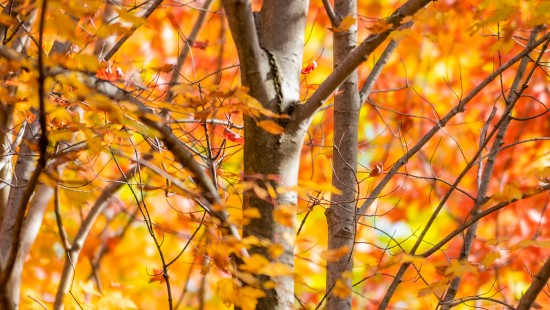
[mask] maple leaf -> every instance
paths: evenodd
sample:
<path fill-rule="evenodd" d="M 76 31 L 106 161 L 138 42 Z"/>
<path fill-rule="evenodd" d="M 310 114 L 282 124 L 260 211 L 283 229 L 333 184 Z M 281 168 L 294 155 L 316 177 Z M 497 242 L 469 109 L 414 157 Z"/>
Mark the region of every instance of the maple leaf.
<path fill-rule="evenodd" d="M 326 250 L 321 253 L 321 257 L 330 262 L 336 262 L 349 252 L 349 248 L 348 246 L 344 246 L 339 248 L 334 249 L 330 249 Z"/>
<path fill-rule="evenodd" d="M 237 298 L 235 301 L 235 305 L 239 307 L 244 310 L 255 310 L 258 303 L 258 299 L 266 296 L 266 294 L 263 290 L 248 286 L 237 289 Z"/>
<path fill-rule="evenodd" d="M 109 63 L 107 63 L 107 65 L 98 69 L 96 73 L 96 77 L 100 79 L 110 81 L 112 82 L 119 81 L 124 77 L 124 73 L 120 67 L 113 66 Z"/>
<path fill-rule="evenodd" d="M 157 282 L 157 281 L 162 284 L 166 282 L 166 280 L 164 276 L 164 273 L 162 269 L 153 269 L 153 275 L 151 275 L 148 283 Z"/>
<path fill-rule="evenodd" d="M 288 227 L 292 227 L 294 223 L 294 219 L 295 207 L 291 206 L 280 206 L 275 209 L 273 213 L 275 221 L 279 222 L 278 223 Z"/>
<path fill-rule="evenodd" d="M 341 299 L 344 299 L 350 296 L 351 296 L 352 292 L 351 288 L 341 279 L 338 279 L 335 284 L 333 289 L 331 293 L 332 294 L 337 297 Z"/>
<path fill-rule="evenodd" d="M 349 15 L 344 18 L 343 19 L 337 27 L 333 28 L 328 28 L 333 32 L 343 32 L 349 30 L 352 26 L 356 24 L 356 17 L 353 15 Z"/>
<path fill-rule="evenodd" d="M 235 291 L 234 287 L 235 285 L 232 279 L 230 278 L 226 278 L 219 281 L 218 281 L 216 290 L 217 294 L 222 300 L 225 305 L 228 306 L 234 303 L 235 299 Z"/>
<path fill-rule="evenodd" d="M 308 74 L 312 72 L 317 66 L 317 62 L 315 60 L 311 60 L 313 61 L 309 62 L 307 66 L 303 68 L 302 67 L 301 73 L 304 74 Z"/>

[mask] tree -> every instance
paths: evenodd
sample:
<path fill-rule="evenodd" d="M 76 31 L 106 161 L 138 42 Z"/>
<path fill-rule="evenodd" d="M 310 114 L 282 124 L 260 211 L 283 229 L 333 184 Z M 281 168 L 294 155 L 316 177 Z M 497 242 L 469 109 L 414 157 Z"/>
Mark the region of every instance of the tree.
<path fill-rule="evenodd" d="M 547 151 L 549 143 L 547 46 L 550 42 L 547 5 L 539 1 L 476 1 L 467 4 L 450 1 L 408 0 L 389 4 L 357 2 L 353 0 L 289 1 L 204 0 L 185 4 L 175 1 L 85 1 L 45 0 L 36 3 L 5 1 L 0 21 L 1 126 L 4 149 L 0 214 L 0 293 L 2 308 L 36 305 L 62 310 L 64 306 L 109 308 L 168 307 L 217 308 L 232 304 L 243 309 L 289 309 L 294 307 L 335 309 L 404 307 L 411 308 L 500 305 L 524 309 L 548 302 L 548 294 L 540 294 L 549 278 L 547 212 L 550 171 Z M 332 59 L 323 49 L 333 50 Z"/>

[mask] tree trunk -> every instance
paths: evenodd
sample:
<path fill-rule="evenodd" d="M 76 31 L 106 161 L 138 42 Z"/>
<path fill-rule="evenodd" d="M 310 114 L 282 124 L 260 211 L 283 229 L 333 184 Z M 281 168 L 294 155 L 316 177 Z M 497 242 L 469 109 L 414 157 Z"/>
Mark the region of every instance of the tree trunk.
<path fill-rule="evenodd" d="M 352 305 L 351 290 L 351 274 L 353 266 L 352 254 L 355 237 L 355 213 L 357 201 L 357 185 L 356 176 L 358 141 L 358 121 L 360 106 L 357 72 L 355 70 L 340 87 L 334 103 L 334 121 L 333 164 L 332 182 L 333 186 L 339 189 L 341 193 L 332 195 L 330 208 L 325 211 L 328 224 L 328 250 L 347 248 L 347 253 L 337 261 L 329 261 L 327 265 L 326 287 L 327 291 L 327 309 L 351 309 Z M 338 66 L 341 61 L 356 47 L 356 40 L 357 30 L 355 25 L 344 32 L 335 32 L 333 36 L 334 40 L 334 67 Z M 353 0 L 336 0 L 334 10 L 337 15 L 342 18 L 349 15 L 356 16 L 357 12 L 357 3 Z M 332 293 L 338 282 L 346 286 L 349 290 L 349 296 L 336 295 Z"/>
<path fill-rule="evenodd" d="M 278 114 L 286 114 L 292 116 L 293 108 L 299 101 L 300 74 L 303 51 L 305 26 L 308 4 L 307 0 L 264 1 L 260 13 L 252 13 L 249 2 L 224 0 L 223 4 L 240 59 L 242 84 L 250 88 L 250 94 L 266 108 Z M 245 179 L 256 180 L 258 186 L 266 187 L 267 183 L 275 188 L 282 186 L 295 186 L 297 183 L 301 148 L 309 120 L 293 123 L 292 119 L 270 119 L 286 129 L 282 135 L 272 135 L 256 125 L 258 121 L 247 117 L 245 125 L 244 169 Z M 293 269 L 295 225 L 287 226 L 274 220 L 274 212 L 279 208 L 296 208 L 297 196 L 295 192 L 281 193 L 269 200 L 264 197 L 258 197 L 254 191 L 249 191 L 244 194 L 244 208 L 258 208 L 262 217 L 254 220 L 244 228 L 244 236 L 254 235 L 271 243 L 283 245 L 284 253 L 275 260 Z M 263 282 L 272 280 L 275 284 L 273 289 L 265 289 L 266 297 L 259 299 L 257 309 L 292 309 L 294 302 L 294 283 L 292 274 L 280 276 L 263 276 L 257 277 Z M 250 254 L 258 254 L 269 258 L 266 247 L 256 247 L 251 249 Z M 293 211 L 292 223 L 296 214 Z"/>

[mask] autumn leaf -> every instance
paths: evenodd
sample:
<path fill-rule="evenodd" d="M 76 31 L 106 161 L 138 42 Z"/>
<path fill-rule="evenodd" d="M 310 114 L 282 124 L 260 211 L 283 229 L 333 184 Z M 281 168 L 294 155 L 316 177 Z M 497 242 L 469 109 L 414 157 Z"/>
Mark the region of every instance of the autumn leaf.
<path fill-rule="evenodd" d="M 289 227 L 293 227 L 294 223 L 294 219 L 295 207 L 291 206 L 280 206 L 275 209 L 273 213 L 275 221 L 285 226 Z"/>
<path fill-rule="evenodd" d="M 383 163 L 379 162 L 371 170 L 369 174 L 370 177 L 375 177 L 380 175 L 383 171 Z"/>
<path fill-rule="evenodd" d="M 224 128 L 223 133 L 223 137 L 228 140 L 236 143 L 242 145 L 244 144 L 244 137 L 243 137 L 240 135 L 227 128 Z"/>
<path fill-rule="evenodd" d="M 266 294 L 263 290 L 248 286 L 237 289 L 237 297 L 235 300 L 235 305 L 239 307 L 244 310 L 255 310 L 258 303 L 258 299 L 266 296 Z"/>
<path fill-rule="evenodd" d="M 122 69 L 120 67 L 112 66 L 111 64 L 107 64 L 107 65 L 97 70 L 96 75 L 97 78 L 113 82 L 121 80 L 124 76 Z"/>
<path fill-rule="evenodd" d="M 110 291 L 108 292 L 104 292 L 102 296 L 97 305 L 97 309 L 138 309 L 137 305 L 133 301 L 133 300 L 125 296 L 119 291 Z"/>
<path fill-rule="evenodd" d="M 315 60 L 311 60 L 306 67 L 302 68 L 301 73 L 304 74 L 308 74 L 312 72 L 317 66 L 317 62 Z"/>
<path fill-rule="evenodd" d="M 3 13 L 0 13 L 0 24 L 7 26 L 10 26 L 17 23 L 17 20 L 11 16 Z"/>
<path fill-rule="evenodd" d="M 164 65 L 157 67 L 150 67 L 149 69 L 153 70 L 153 71 L 162 73 L 166 73 L 170 72 L 174 70 L 174 65 L 172 64 L 164 64 Z"/>
<path fill-rule="evenodd" d="M 439 281 L 429 285 L 429 287 L 423 288 L 418 291 L 418 297 L 423 297 L 428 295 L 435 294 L 436 296 L 440 296 L 443 292 L 444 293 L 448 286 L 448 282 L 446 281 Z"/>
<path fill-rule="evenodd" d="M 349 253 L 349 248 L 346 246 L 345 246 L 335 249 L 330 249 L 326 250 L 321 253 L 321 257 L 328 261 L 329 262 L 336 262 Z"/>
<path fill-rule="evenodd" d="M 380 20 L 380 21 L 370 27 L 366 28 L 369 30 L 370 34 L 376 34 L 381 33 L 387 30 L 392 28 L 392 24 L 389 23 L 385 20 Z"/>
<path fill-rule="evenodd" d="M 216 291 L 218 296 L 222 299 L 223 303 L 227 306 L 231 305 L 235 300 L 235 291 L 234 287 L 235 285 L 232 279 L 230 278 L 226 278 L 218 281 Z"/>
<path fill-rule="evenodd" d="M 356 17 L 353 15 L 349 15 L 343 18 L 343 19 L 337 27 L 333 28 L 328 28 L 333 32 L 341 32 L 348 31 L 352 26 L 356 24 Z"/>
<path fill-rule="evenodd" d="M 259 121 L 257 122 L 257 126 L 274 135 L 279 135 L 285 132 L 285 129 L 278 124 L 270 120 L 262 120 L 264 121 Z"/>
<path fill-rule="evenodd" d="M 270 261 L 265 257 L 259 254 L 252 254 L 250 257 L 242 259 L 244 260 L 244 264 L 241 264 L 239 267 L 240 270 L 252 273 L 253 274 L 260 274 L 264 267 L 268 265 L 269 265 Z"/>
<path fill-rule="evenodd" d="M 332 294 L 337 297 L 341 299 L 344 299 L 350 296 L 351 296 L 352 292 L 351 288 L 341 279 L 337 279 L 333 289 L 331 293 Z"/>
<path fill-rule="evenodd" d="M 166 282 L 166 280 L 164 276 L 164 271 L 161 269 L 153 269 L 153 275 L 151 275 L 148 283 L 157 282 L 161 283 L 161 284 Z"/>

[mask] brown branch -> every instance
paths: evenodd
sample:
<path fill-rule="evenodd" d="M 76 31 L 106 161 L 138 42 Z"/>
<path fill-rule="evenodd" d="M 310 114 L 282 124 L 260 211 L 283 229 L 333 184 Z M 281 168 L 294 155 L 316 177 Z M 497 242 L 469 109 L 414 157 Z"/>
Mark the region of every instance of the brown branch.
<path fill-rule="evenodd" d="M 363 204 L 360 209 L 360 214 L 364 214 L 367 208 L 368 208 L 397 171 L 417 152 L 442 128 L 457 114 L 463 112 L 467 103 L 499 75 L 515 63 L 520 60 L 538 46 L 550 40 L 550 33 L 547 33 L 533 44 L 533 46 L 528 47 L 500 67 L 482 82 L 475 87 L 469 95 L 464 98 L 434 127 L 412 148 L 400 159 L 394 165 L 385 177 L 373 191 L 370 196 Z M 435 218 L 449 197 L 451 193 L 466 173 L 473 165 L 492 135 L 497 131 L 495 129 L 480 148 L 449 190 L 432 215 L 417 241 L 411 250 L 410 254 L 414 254 Z M 402 282 L 402 278 L 411 263 L 407 263 L 402 264 L 387 292 L 383 299 L 380 309 L 385 309 L 388 305 L 390 300 L 398 285 Z M 495 127 L 498 128 L 504 119 L 503 117 Z M 507 114 L 511 110 L 508 106 L 504 114 Z"/>
<path fill-rule="evenodd" d="M 29 181 L 18 206 L 18 210 L 15 224 L 12 229 L 12 234 L 11 245 L 7 261 L 2 271 L 2 275 L 0 278 L 0 304 L 5 309 L 10 309 L 14 306 L 7 296 L 7 285 L 16 262 L 19 249 L 23 224 L 29 201 L 37 185 L 41 173 L 45 166 L 47 159 L 47 151 L 48 143 L 46 119 L 45 98 L 45 82 L 46 76 L 44 62 L 44 54 L 41 50 L 45 25 L 45 20 L 47 5 L 47 1 L 42 1 L 41 12 L 39 27 L 39 41 L 38 64 L 38 85 L 39 113 L 38 118 L 40 130 L 40 137 L 38 142 L 39 150 L 39 157 L 37 161 L 36 167 Z M 3 252 L 2 256 L 6 255 Z"/>
<path fill-rule="evenodd" d="M 185 40 L 184 46 L 182 50 L 177 59 L 177 62 L 175 68 L 172 72 L 167 91 L 167 96 L 165 100 L 169 102 L 173 99 L 174 95 L 172 91 L 172 87 L 176 84 L 177 81 L 186 58 L 190 50 L 196 39 L 201 28 L 204 23 L 207 14 L 213 1 L 214 0 L 206 0 L 201 9 L 198 17 L 189 36 Z"/>
<path fill-rule="evenodd" d="M 330 0 L 323 0 L 322 2 L 325 10 L 329 19 L 331 23 L 332 27 L 336 27 L 340 24 L 341 20 L 341 18 L 336 15 L 332 6 L 330 2 Z"/>
<path fill-rule="evenodd" d="M 378 78 L 384 67 L 395 50 L 398 46 L 401 40 L 397 40 L 392 39 L 388 44 L 380 56 L 369 75 L 365 81 L 361 89 L 359 94 L 361 102 L 365 102 L 370 94 L 375 83 Z M 409 22 L 402 25 L 402 28 L 405 29 L 412 27 L 413 22 Z"/>
<path fill-rule="evenodd" d="M 413 15 L 432 1 L 428 0 L 410 0 L 395 11 L 390 17 L 385 20 L 392 27 L 380 33 L 371 35 L 349 54 L 335 69 L 332 73 L 319 87 L 306 102 L 305 104 L 301 106 L 296 116 L 298 122 L 309 119 L 321 106 L 326 99 L 336 90 L 357 67 L 368 58 L 373 51 L 381 45 L 392 32 L 402 27 L 402 23 L 405 18 Z"/>
<path fill-rule="evenodd" d="M 531 52 L 535 48 L 547 41 L 550 37 L 550 33 L 547 33 L 535 42 L 534 46 L 526 48 L 496 70 L 484 80 L 480 83 L 465 97 L 446 115 L 424 135 L 421 140 L 396 162 L 393 165 L 371 194 L 359 209 L 357 214 L 363 214 L 366 210 L 380 194 L 384 188 L 403 165 L 411 158 L 438 132 L 447 125 L 448 122 L 456 115 L 464 112 L 467 104 L 499 75 Z"/>
<path fill-rule="evenodd" d="M 526 88 L 530 78 L 538 64 L 543 53 L 539 53 L 539 58 L 523 83 L 523 85 L 520 85 L 526 74 L 530 58 L 526 55 L 521 61 L 510 90 L 506 99 L 506 105 L 508 113 L 504 114 L 496 136 L 493 142 L 491 149 L 492 155 L 488 158 L 481 177 L 476 201 L 471 212 L 472 217 L 479 214 L 487 193 L 498 154 L 497 150 L 501 147 L 504 142 L 504 137 L 508 129 L 511 120 L 510 116 L 513 108 Z M 479 222 L 474 222 L 468 229 L 464 238 L 464 242 L 458 260 L 466 260 L 469 256 L 470 251 L 476 236 L 477 228 Z M 458 291 L 459 286 L 462 279 L 461 277 L 454 277 L 451 282 L 441 302 L 448 302 L 454 299 Z M 527 46 L 532 46 L 535 41 L 540 29 L 535 28 L 532 32 Z M 443 304 L 442 310 L 448 310 L 451 306 Z M 546 50 L 546 43 L 542 48 Z"/>
<path fill-rule="evenodd" d="M 240 66 L 244 85 L 248 85 L 257 81 L 262 81 L 269 71 L 267 57 L 260 46 L 258 34 L 251 6 L 250 0 L 222 0 L 223 6 L 226 16 L 238 54 L 241 64 Z M 267 90 L 263 82 L 261 87 L 255 87 L 260 91 L 252 95 L 261 102 L 267 102 Z"/>
<path fill-rule="evenodd" d="M 66 258 L 54 304 L 54 309 L 63 309 L 63 301 L 66 294 L 69 290 L 75 271 L 76 264 L 81 251 L 90 231 L 97 218 L 108 204 L 109 200 L 120 188 L 126 184 L 125 182 L 135 174 L 138 170 L 139 165 L 135 164 L 130 170 L 123 172 L 124 175 L 106 187 L 94 204 L 76 234 L 70 247 L 70 251 L 66 253 L 67 257 Z"/>
<path fill-rule="evenodd" d="M 123 35 L 119 41 L 118 41 L 105 56 L 102 60 L 109 61 L 114 55 L 122 46 L 135 32 L 141 25 L 137 26 L 133 26 L 127 33 Z M 146 19 L 154 12 L 163 1 L 164 0 L 156 0 L 145 12 L 142 17 Z"/>
<path fill-rule="evenodd" d="M 509 201 L 499 203 L 493 206 L 473 217 L 468 221 L 457 228 L 449 234 L 439 242 L 433 246 L 428 250 L 422 253 L 416 256 L 427 258 L 436 252 L 449 242 L 455 237 L 460 234 L 469 227 L 483 218 L 491 214 L 508 206 L 517 201 L 527 199 L 544 192 L 550 190 L 550 185 L 547 184 L 536 189 L 528 193 L 523 195 L 520 199 L 516 199 Z"/>
<path fill-rule="evenodd" d="M 520 299 L 518 306 L 515 308 L 518 310 L 527 310 L 531 308 L 535 302 L 535 300 L 538 295 L 543 289 L 550 278 L 550 258 L 548 258 L 537 274 L 534 276 L 533 281 L 525 293 Z"/>

